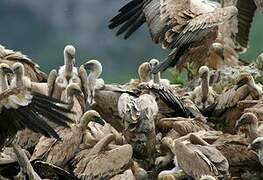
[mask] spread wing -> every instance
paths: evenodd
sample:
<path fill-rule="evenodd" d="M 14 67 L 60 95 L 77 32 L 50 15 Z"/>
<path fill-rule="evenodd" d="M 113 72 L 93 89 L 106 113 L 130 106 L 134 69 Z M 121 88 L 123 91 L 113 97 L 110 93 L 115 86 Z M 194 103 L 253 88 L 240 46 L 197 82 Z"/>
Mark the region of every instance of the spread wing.
<path fill-rule="evenodd" d="M 110 20 L 109 28 L 112 29 L 121 26 L 117 32 L 117 36 L 125 32 L 124 38 L 126 39 L 136 31 L 140 26 L 146 22 L 149 28 L 150 33 L 152 38 L 155 43 L 162 43 L 165 47 L 169 47 L 169 43 L 176 35 L 181 29 L 181 26 L 185 25 L 189 19 L 193 17 L 193 14 L 189 11 L 189 0 L 182 0 L 178 1 L 172 0 L 132 0 L 118 11 L 120 13 Z M 182 14 L 181 11 L 185 11 Z"/>
<path fill-rule="evenodd" d="M 208 13 L 203 14 L 196 17 L 190 21 L 189 21 L 187 25 L 183 30 L 178 36 L 174 42 L 174 47 L 179 47 L 185 44 L 188 44 L 193 42 L 200 41 L 209 33 L 215 29 L 219 25 L 223 23 L 236 15 L 237 15 L 237 9 L 233 6 L 228 6 L 230 7 L 220 8 L 215 10 L 215 11 Z"/>
<path fill-rule="evenodd" d="M 118 14 L 110 20 L 109 28 L 112 29 L 116 27 L 120 26 L 119 30 L 118 30 L 116 35 L 121 35 L 119 34 L 125 33 L 124 39 L 125 38 L 126 39 L 130 37 L 141 25 L 145 23 L 146 19 L 144 14 L 143 9 L 145 5 L 146 4 L 152 0 L 133 0 L 131 1 L 120 9 L 119 10 L 119 14 Z"/>
<path fill-rule="evenodd" d="M 238 21 L 238 31 L 236 35 L 236 40 L 239 46 L 246 49 L 248 48 L 249 37 L 250 29 L 252 25 L 253 20 L 257 7 L 254 1 L 255 0 L 238 0 L 236 4 L 236 6 L 238 10 L 238 17 L 237 15 Z"/>
<path fill-rule="evenodd" d="M 18 108 L 10 108 L 2 107 L 0 118 L 0 136 L 1 142 L 6 140 L 6 139 L 11 137 L 16 134 L 17 131 L 27 128 L 31 129 L 35 132 L 40 133 L 48 137 L 54 137 L 58 139 L 60 138 L 53 128 L 49 126 L 45 119 L 47 119 L 59 125 L 68 126 L 66 122 L 71 122 L 73 121 L 64 114 L 71 112 L 67 108 L 63 107 L 65 103 L 47 96 L 36 93 L 32 93 L 32 99 L 28 99 L 28 104 L 22 104 L 24 105 L 16 104 Z"/>

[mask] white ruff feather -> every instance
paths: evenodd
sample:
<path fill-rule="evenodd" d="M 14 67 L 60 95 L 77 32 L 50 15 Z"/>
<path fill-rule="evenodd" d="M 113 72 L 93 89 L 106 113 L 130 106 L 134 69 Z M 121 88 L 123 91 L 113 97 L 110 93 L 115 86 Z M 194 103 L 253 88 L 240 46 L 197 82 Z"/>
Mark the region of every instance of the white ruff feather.
<path fill-rule="evenodd" d="M 9 96 L 6 104 L 3 105 L 8 109 L 12 108 L 16 109 L 20 107 L 21 106 L 26 106 L 30 104 L 31 103 L 32 95 L 28 92 L 30 91 L 28 91 L 15 95 L 11 95 Z"/>
<path fill-rule="evenodd" d="M 63 75 L 64 77 L 65 67 L 67 66 L 64 65 L 62 66 L 60 66 L 58 73 L 59 75 Z M 78 75 L 78 71 L 76 67 L 73 67 L 72 74 L 73 76 L 74 74 Z"/>
<path fill-rule="evenodd" d="M 190 3 L 190 8 L 194 13 L 199 14 L 207 13 L 212 12 L 216 9 L 220 7 L 220 4 L 206 0 L 191 0 Z"/>

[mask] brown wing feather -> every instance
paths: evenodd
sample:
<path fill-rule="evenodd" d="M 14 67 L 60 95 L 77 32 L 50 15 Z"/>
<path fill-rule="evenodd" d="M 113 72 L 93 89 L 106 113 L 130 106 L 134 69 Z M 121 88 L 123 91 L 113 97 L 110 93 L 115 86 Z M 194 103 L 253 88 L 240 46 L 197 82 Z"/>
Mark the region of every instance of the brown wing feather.
<path fill-rule="evenodd" d="M 20 52 L 11 50 L 4 47 L 5 46 L 0 45 L 0 62 L 4 62 L 10 64 L 12 64 L 16 62 L 21 62 L 25 66 L 26 72 L 25 70 L 26 75 L 30 77 L 32 80 L 33 81 L 42 81 L 46 80 L 47 77 L 46 74 L 39 69 L 39 65 L 35 63 L 29 58 L 25 55 Z"/>
<path fill-rule="evenodd" d="M 238 17 L 237 15 L 238 21 L 238 32 L 236 35 L 236 40 L 239 45 L 243 48 L 248 48 L 249 34 L 250 30 L 253 20 L 254 15 L 257 8 L 255 3 L 254 0 L 238 0 L 236 6 L 238 10 Z"/>

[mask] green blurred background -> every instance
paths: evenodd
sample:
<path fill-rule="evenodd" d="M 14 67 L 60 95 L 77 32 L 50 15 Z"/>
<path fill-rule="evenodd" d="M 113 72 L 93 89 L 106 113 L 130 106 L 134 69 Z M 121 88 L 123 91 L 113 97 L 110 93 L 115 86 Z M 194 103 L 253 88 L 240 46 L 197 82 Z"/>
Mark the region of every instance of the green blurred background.
<path fill-rule="evenodd" d="M 124 82 L 137 76 L 137 68 L 140 63 L 154 57 L 161 60 L 166 56 L 167 52 L 159 47 L 159 45 L 153 45 L 146 27 L 142 28 L 129 40 L 124 40 L 120 37 L 116 37 L 114 31 L 110 31 L 107 27 L 109 19 L 114 16 L 119 8 L 129 0 L 0 0 L 0 17 L 1 21 L 0 30 L 0 44 L 12 49 L 20 50 L 38 63 L 45 72 L 49 72 L 52 68 L 56 68 L 63 63 L 63 49 L 66 44 L 73 44 L 77 50 L 77 64 L 79 65 L 90 59 L 97 59 L 101 61 L 104 67 L 102 77 L 109 82 Z M 263 14 L 258 13 L 254 21 L 251 35 L 250 48 L 247 53 L 240 57 L 247 61 L 253 61 L 263 50 L 263 18 Z"/>

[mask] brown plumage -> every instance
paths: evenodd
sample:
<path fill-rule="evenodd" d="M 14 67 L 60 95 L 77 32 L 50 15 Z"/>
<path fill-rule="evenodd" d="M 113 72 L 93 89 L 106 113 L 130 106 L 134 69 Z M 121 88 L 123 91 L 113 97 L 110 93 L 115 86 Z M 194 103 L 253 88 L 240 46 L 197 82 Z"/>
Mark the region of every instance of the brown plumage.
<path fill-rule="evenodd" d="M 162 129 L 167 131 L 168 130 L 173 129 L 177 132 L 178 132 L 180 136 L 183 136 L 189 133 L 196 132 L 204 130 L 213 130 L 210 126 L 205 123 L 207 123 L 206 119 L 201 117 L 200 118 L 196 117 L 198 118 L 189 119 L 191 118 L 183 118 L 177 117 L 179 118 L 165 118 L 161 119 L 158 123 L 158 127 Z"/>
<path fill-rule="evenodd" d="M 19 62 L 23 64 L 25 68 L 25 75 L 29 77 L 30 77 L 31 80 L 35 82 L 40 82 L 45 81 L 47 77 L 45 73 L 41 71 L 40 72 L 39 66 L 35 63 L 29 58 L 25 55 L 18 51 L 14 51 L 6 48 L 4 46 L 0 45 L 0 63 L 5 63 L 9 65 L 11 65 L 17 62 Z"/>
<path fill-rule="evenodd" d="M 256 115 L 250 112 L 246 112 L 248 113 L 244 113 L 236 123 L 236 127 L 237 129 L 243 126 L 246 126 L 247 128 L 247 130 L 245 132 L 248 138 L 248 142 L 250 142 L 250 143 L 255 139 L 260 136 L 263 136 L 263 125 L 258 126 L 258 120 Z"/>
<path fill-rule="evenodd" d="M 221 152 L 214 148 L 206 145 L 196 145 L 178 140 L 174 140 L 168 139 L 167 143 L 169 143 L 168 145 L 175 156 L 175 162 L 176 166 L 178 165 L 185 173 L 195 179 L 197 179 L 202 178 L 200 177 L 204 175 L 221 176 L 225 177 L 224 176 L 228 175 L 228 167 L 229 167 L 228 163 L 226 159 L 221 153 Z"/>
<path fill-rule="evenodd" d="M 259 162 L 257 161 L 257 157 L 255 153 L 247 149 L 248 144 L 245 138 L 239 135 L 223 134 L 219 136 L 219 138 L 211 145 L 217 148 L 227 159 L 229 163 L 231 173 L 236 174 L 236 175 L 247 170 L 251 170 L 259 167 Z"/>
<path fill-rule="evenodd" d="M 77 123 L 79 123 L 80 119 L 85 111 L 85 105 L 86 107 L 85 99 L 84 95 L 79 84 L 71 82 L 68 85 L 61 95 L 61 100 L 64 102 L 68 103 L 68 109 L 72 111 L 73 113 L 68 116 Z"/>
<path fill-rule="evenodd" d="M 74 173 L 79 179 L 83 180 L 104 179 L 108 179 L 120 173 L 129 168 L 132 157 L 132 147 L 128 144 L 120 146 L 116 146 L 116 147 L 107 151 L 106 148 L 108 144 L 114 141 L 114 135 L 110 134 L 99 141 L 93 148 L 80 151 L 75 157 L 73 161 Z"/>
<path fill-rule="evenodd" d="M 72 120 L 63 113 L 67 113 L 71 112 L 65 108 L 60 106 L 66 105 L 65 103 L 38 93 L 31 91 L 28 89 L 24 80 L 24 66 L 20 63 L 15 63 L 13 66 L 13 70 L 6 64 L 1 64 L 0 67 L 1 93 L 5 92 L 6 90 L 10 90 L 7 79 L 7 69 L 15 72 L 15 76 L 10 85 L 14 88 L 20 88 L 15 94 L 8 95 L 4 97 L 1 101 L 1 108 L 0 135 L 0 148 L 5 145 L 5 141 L 9 138 L 12 138 L 18 131 L 23 129 L 28 128 L 34 131 L 42 134 L 48 137 L 54 137 L 59 140 L 59 136 L 54 130 L 54 129 L 47 124 L 46 119 L 60 125 L 64 126 L 68 126 L 67 122 L 72 122 Z"/>
<path fill-rule="evenodd" d="M 133 90 L 137 88 L 140 83 L 145 82 L 149 82 L 151 78 L 151 66 L 149 62 L 145 62 L 143 63 L 139 66 L 137 71 L 138 73 L 139 79 L 131 79 L 129 83 L 125 84 L 124 84 L 123 88 L 130 90 Z"/>
<path fill-rule="evenodd" d="M 202 63 L 209 52 L 209 48 L 217 36 L 218 25 L 224 22 L 237 14 L 237 9 L 234 7 L 219 8 L 219 4 L 209 2 L 205 3 L 200 1 L 190 0 L 177 1 L 173 0 L 162 0 L 158 1 L 150 0 L 132 0 L 119 10 L 119 14 L 110 20 L 109 28 L 114 28 L 121 25 L 120 29 L 118 30 L 117 35 L 125 33 L 125 40 L 143 24 L 147 23 L 153 41 L 160 44 L 165 48 L 173 49 L 172 50 L 167 59 L 155 68 L 152 72 L 157 73 L 166 69 L 171 66 L 194 62 L 195 60 Z"/>
<path fill-rule="evenodd" d="M 260 122 L 263 121 L 263 104 L 261 100 L 260 101 L 256 100 L 257 101 L 250 101 L 244 102 L 248 107 L 246 108 L 245 106 L 244 111 L 245 113 L 250 112 L 256 115 L 259 122 L 260 120 Z"/>
<path fill-rule="evenodd" d="M 130 95 L 124 92 L 119 98 L 118 103 L 118 108 L 119 116 L 123 119 L 124 123 L 124 129 L 123 133 L 128 143 L 132 145 L 134 152 L 134 157 L 140 157 L 144 156 L 148 161 L 153 162 L 153 155 L 155 151 L 156 134 L 155 129 L 155 119 L 157 115 L 158 111 L 158 107 L 154 97 L 148 94 L 142 94 L 137 98 Z M 152 163 L 147 163 L 146 163 L 148 167 Z"/>
<path fill-rule="evenodd" d="M 31 158 L 31 160 L 40 159 L 44 160 L 55 165 L 60 167 L 64 167 L 77 151 L 79 147 L 82 142 L 84 133 L 87 127 L 88 122 L 94 120 L 96 120 L 96 118 L 100 118 L 99 114 L 96 112 L 92 110 L 90 110 L 84 114 L 80 122 L 80 124 L 73 124 L 70 128 L 60 127 L 56 128 L 57 133 L 59 134 L 63 141 L 59 141 L 55 139 L 51 138 L 41 137 L 38 144 L 37 145 Z"/>
<path fill-rule="evenodd" d="M 243 63 L 239 61 L 239 53 L 245 53 L 249 47 L 249 40 L 250 30 L 252 26 L 253 19 L 258 5 L 258 9 L 262 8 L 262 4 L 261 0 L 258 1 L 254 0 L 223 0 L 222 3 L 223 7 L 234 6 L 238 9 L 238 13 L 236 17 L 231 19 L 230 21 L 226 22 L 222 25 L 219 26 L 218 34 L 217 38 L 214 42 L 221 44 L 220 53 L 218 54 L 216 49 L 210 47 L 210 53 L 207 64 L 210 68 L 217 69 L 221 67 L 226 67 L 230 66 L 234 67 Z"/>
<path fill-rule="evenodd" d="M 199 70 L 199 76 L 201 80 L 201 84 L 195 88 L 192 92 L 189 92 L 190 96 L 190 97 L 192 100 L 194 102 L 201 112 L 205 113 L 206 112 L 211 112 L 216 105 L 216 99 L 218 95 L 217 94 L 209 85 L 209 68 L 206 66 L 202 66 Z"/>

